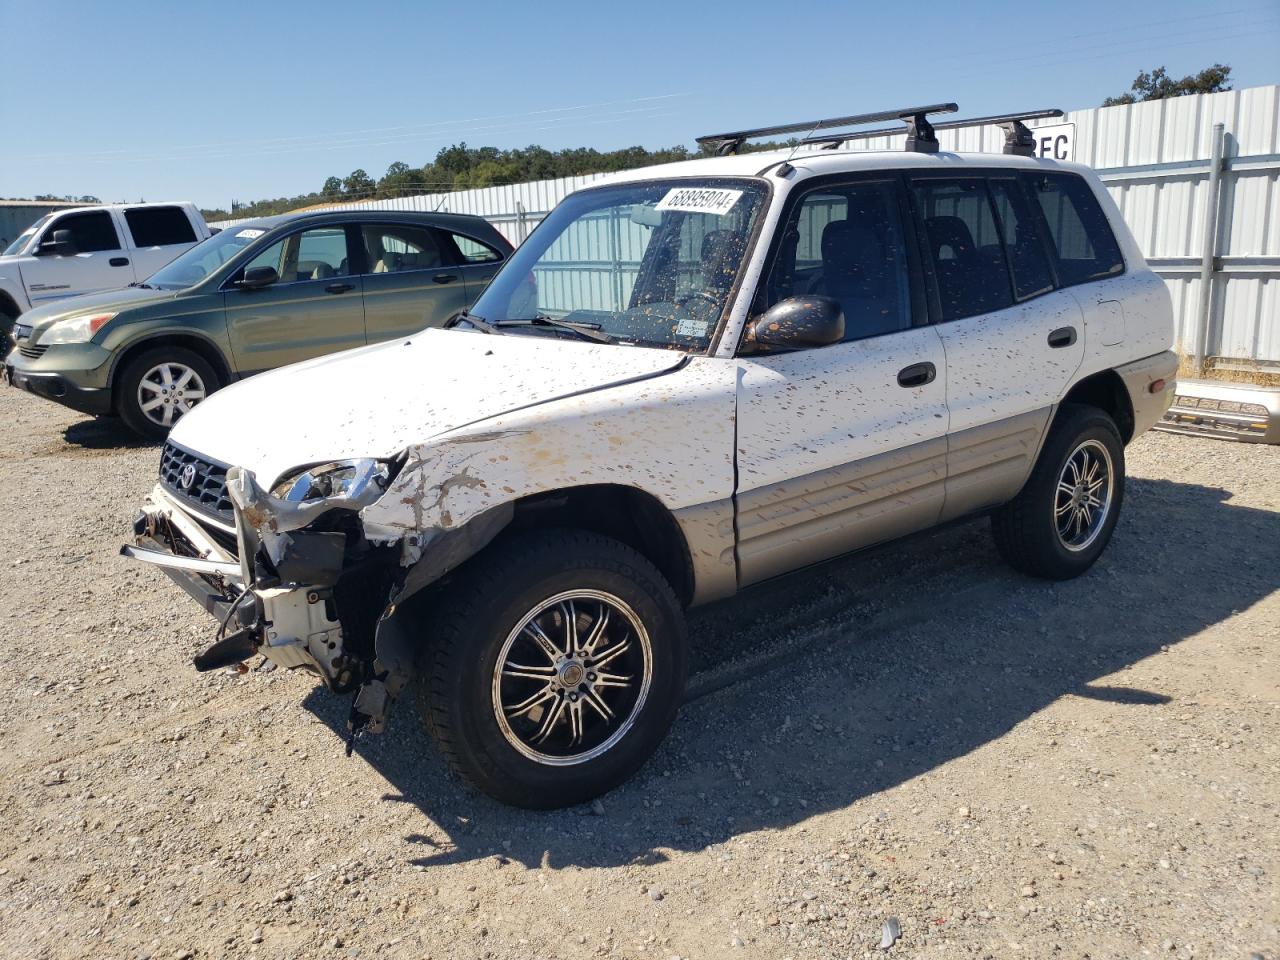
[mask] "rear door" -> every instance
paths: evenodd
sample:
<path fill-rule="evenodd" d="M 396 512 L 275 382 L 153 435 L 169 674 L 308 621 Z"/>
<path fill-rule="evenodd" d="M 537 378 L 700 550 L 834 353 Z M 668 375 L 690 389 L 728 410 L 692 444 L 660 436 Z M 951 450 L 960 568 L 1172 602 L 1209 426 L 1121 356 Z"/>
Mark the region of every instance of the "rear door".
<path fill-rule="evenodd" d="M 1075 299 L 1057 286 L 1040 222 L 1021 183 L 1014 176 L 991 175 L 913 177 L 910 192 L 931 283 L 932 306 L 947 361 L 947 404 L 950 418 L 947 489 L 942 519 L 949 519 L 1006 501 L 1018 492 L 1030 471 L 1051 412 L 1066 391 L 1083 358 L 1082 315 Z"/>
<path fill-rule="evenodd" d="M 365 264 L 363 278 L 366 336 L 370 343 L 413 334 L 429 326 L 439 326 L 466 306 L 468 301 L 463 269 L 455 262 L 448 243 L 440 233 L 425 225 L 391 222 L 362 223 L 359 228 Z"/>
<path fill-rule="evenodd" d="M 187 213 L 181 206 L 148 206 L 124 208 L 123 215 L 126 227 L 132 239 L 134 268 L 138 278 L 144 280 L 196 243 L 199 239 Z"/>
<path fill-rule="evenodd" d="M 246 375 L 365 344 L 364 315 L 360 276 L 354 273 L 346 228 L 340 224 L 310 227 L 279 240 L 255 256 L 245 267 L 272 267 L 281 279 L 264 289 L 248 290 L 235 286 L 234 281 L 244 274 L 242 268 L 224 288 L 228 331 L 238 371 Z"/>
<path fill-rule="evenodd" d="M 122 288 L 135 280 L 130 253 L 124 246 L 116 221 L 109 210 L 101 209 L 59 216 L 45 226 L 39 238 L 41 244 L 51 242 L 56 231 L 67 230 L 71 235 L 72 249 L 65 253 L 41 252 L 37 245 L 35 255 L 21 258 L 19 267 L 27 294 L 34 307 L 68 296 Z"/>

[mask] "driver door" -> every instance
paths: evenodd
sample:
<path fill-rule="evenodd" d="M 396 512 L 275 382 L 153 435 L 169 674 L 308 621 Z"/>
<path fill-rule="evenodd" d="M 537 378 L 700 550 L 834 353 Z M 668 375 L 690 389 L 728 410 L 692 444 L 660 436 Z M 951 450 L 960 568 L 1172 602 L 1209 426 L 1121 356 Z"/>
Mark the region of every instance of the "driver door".
<path fill-rule="evenodd" d="M 348 231 L 342 224 L 312 227 L 288 236 L 264 250 L 243 267 L 273 267 L 280 280 L 262 289 L 246 290 L 229 283 L 224 291 L 228 332 L 238 371 L 246 375 L 366 344 L 361 276 L 352 273 Z M 244 275 L 241 269 L 233 279 Z"/>
<path fill-rule="evenodd" d="M 70 231 L 72 250 L 65 253 L 41 253 L 37 244 L 35 255 L 21 258 L 20 269 L 27 295 L 34 307 L 65 297 L 126 287 L 135 280 L 131 259 L 123 247 L 116 221 L 109 210 L 96 210 L 56 217 L 45 227 L 38 243 L 52 242 L 54 231 Z"/>
<path fill-rule="evenodd" d="M 738 482 L 736 495 L 739 585 L 743 586 L 868 545 L 931 526 L 941 515 L 946 471 L 946 366 L 941 340 L 927 318 L 902 188 L 898 180 L 837 179 L 812 187 L 790 201 L 786 231 L 757 301 L 756 315 L 789 296 L 818 295 L 836 298 L 846 318 L 844 342 L 786 353 L 741 356 L 738 395 Z"/>

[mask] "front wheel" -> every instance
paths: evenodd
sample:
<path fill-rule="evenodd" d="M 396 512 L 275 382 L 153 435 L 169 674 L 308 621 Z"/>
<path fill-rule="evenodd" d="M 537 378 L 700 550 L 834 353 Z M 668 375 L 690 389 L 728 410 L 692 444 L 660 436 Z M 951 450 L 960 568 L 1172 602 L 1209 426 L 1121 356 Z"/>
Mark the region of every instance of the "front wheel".
<path fill-rule="evenodd" d="M 135 434 L 152 439 L 163 439 L 178 420 L 220 386 L 216 373 L 208 362 L 195 352 L 185 348 L 160 346 L 146 351 L 130 361 L 117 379 L 115 403 L 122 420 Z"/>
<path fill-rule="evenodd" d="M 1124 447 L 1114 421 L 1105 412 L 1090 406 L 1065 405 L 1054 422 L 1029 480 L 1017 497 L 992 515 L 992 530 L 997 548 L 1006 561 L 1020 571 L 1043 578 L 1061 580 L 1077 576 L 1088 570 L 1107 546 L 1118 518 L 1124 491 L 1125 472 Z"/>
<path fill-rule="evenodd" d="M 466 781 L 501 801 L 528 808 L 555 808 L 585 802 L 631 777 L 657 747 L 672 722 L 682 694 L 685 676 L 685 638 L 682 611 L 670 586 L 647 559 L 618 541 L 588 532 L 559 530 L 526 534 L 498 544 L 453 583 L 433 625 L 437 627 L 420 691 L 422 716 L 449 763 Z"/>

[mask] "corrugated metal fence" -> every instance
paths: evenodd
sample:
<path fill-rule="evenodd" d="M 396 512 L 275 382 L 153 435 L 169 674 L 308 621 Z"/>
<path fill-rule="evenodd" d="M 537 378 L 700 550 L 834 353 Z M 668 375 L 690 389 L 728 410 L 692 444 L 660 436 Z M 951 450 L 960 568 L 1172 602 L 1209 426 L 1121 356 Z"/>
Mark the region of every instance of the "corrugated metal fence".
<path fill-rule="evenodd" d="M 1075 159 L 1094 167 L 1109 188 L 1150 264 L 1170 286 L 1177 321 L 1179 351 L 1194 356 L 1200 336 L 1216 368 L 1280 370 L 1280 298 L 1276 292 L 1280 261 L 1280 85 L 1122 106 L 1073 111 L 1062 120 L 1033 122 L 1030 126 L 1075 122 Z M 537 223 L 567 194 L 600 179 L 603 174 L 352 204 L 359 208 L 440 210 L 484 216 L 515 244 L 522 242 Z M 1000 152 L 1004 135 L 997 127 L 939 132 L 943 150 Z M 899 149 L 901 135 L 849 143 L 847 149 Z M 1211 172 L 1215 136 L 1220 136 L 1221 159 L 1217 177 Z M 1209 295 L 1205 303 L 1202 277 L 1208 277 Z"/>

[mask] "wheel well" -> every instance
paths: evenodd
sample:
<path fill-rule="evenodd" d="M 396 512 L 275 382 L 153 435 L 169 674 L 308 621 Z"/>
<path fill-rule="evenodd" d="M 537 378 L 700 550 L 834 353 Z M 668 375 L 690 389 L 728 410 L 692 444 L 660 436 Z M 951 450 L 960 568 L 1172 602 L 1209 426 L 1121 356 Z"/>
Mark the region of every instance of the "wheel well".
<path fill-rule="evenodd" d="M 1106 370 L 1086 378 L 1073 386 L 1061 402 L 1065 405 L 1069 403 L 1093 406 L 1109 414 L 1115 422 L 1125 444 L 1132 440 L 1134 429 L 1134 415 L 1131 401 L 1121 377 L 1114 370 Z"/>
<path fill-rule="evenodd" d="M 21 314 L 21 311 L 11 296 L 6 292 L 0 290 L 0 359 L 2 359 L 12 345 L 8 338 L 14 323 Z"/>
<path fill-rule="evenodd" d="M 690 553 L 682 531 L 670 511 L 652 495 L 634 488 L 617 485 L 588 485 L 527 497 L 517 502 L 510 530 L 521 530 L 558 527 L 568 527 L 589 530 L 621 541 L 639 552 L 658 568 L 685 606 L 691 601 L 694 590 L 694 577 Z"/>
<path fill-rule="evenodd" d="M 4 315 L 13 320 L 20 316 L 22 312 L 15 301 L 10 294 L 4 291 L 0 291 L 0 314 Z"/>
<path fill-rule="evenodd" d="M 230 379 L 230 370 L 220 350 L 208 341 L 200 337 L 177 334 L 172 334 L 147 338 L 130 345 L 120 356 L 116 362 L 111 379 L 114 394 L 115 380 L 135 357 L 149 350 L 163 346 L 173 346 L 191 350 L 207 361 L 213 368 L 222 386 L 226 386 Z"/>

